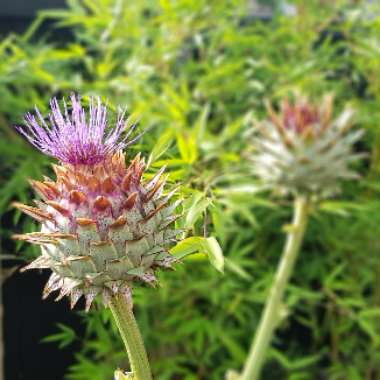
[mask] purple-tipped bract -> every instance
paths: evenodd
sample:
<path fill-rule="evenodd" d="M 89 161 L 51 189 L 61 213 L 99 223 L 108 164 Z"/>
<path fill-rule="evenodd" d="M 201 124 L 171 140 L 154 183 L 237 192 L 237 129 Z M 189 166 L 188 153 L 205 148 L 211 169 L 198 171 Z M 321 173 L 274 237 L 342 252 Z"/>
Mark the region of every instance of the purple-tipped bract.
<path fill-rule="evenodd" d="M 80 98 L 73 95 L 71 97 L 71 110 L 69 110 L 65 101 L 63 101 L 64 107 L 63 113 L 59 106 L 57 99 L 53 98 L 50 103 L 51 111 L 47 122 L 36 107 L 36 112 L 37 118 L 29 112 L 25 117 L 26 127 L 16 127 L 18 131 L 24 135 L 28 140 L 33 145 L 44 153 L 56 158 L 63 163 L 75 165 L 83 164 L 86 165 L 94 165 L 102 161 L 107 157 L 131 144 L 134 141 L 126 141 L 136 126 L 128 127 L 127 123 L 124 119 L 124 113 L 119 112 L 116 124 L 116 126 L 107 133 L 106 131 L 107 123 L 107 107 L 101 103 L 100 98 L 90 98 L 89 114 L 87 115 L 81 104 Z M 125 136 L 121 137 L 122 133 L 128 129 L 128 131 Z"/>

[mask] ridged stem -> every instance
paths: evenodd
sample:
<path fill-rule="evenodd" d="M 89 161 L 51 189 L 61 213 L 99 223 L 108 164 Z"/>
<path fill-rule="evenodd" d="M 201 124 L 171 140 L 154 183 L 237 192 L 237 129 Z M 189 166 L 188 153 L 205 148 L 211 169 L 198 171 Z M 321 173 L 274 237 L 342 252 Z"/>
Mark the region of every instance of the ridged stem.
<path fill-rule="evenodd" d="M 111 298 L 109 305 L 123 341 L 125 345 L 129 359 L 133 376 L 133 380 L 152 380 L 152 376 L 147 356 L 142 337 L 133 313 L 132 306 L 123 295 L 117 294 Z"/>
<path fill-rule="evenodd" d="M 263 365 L 269 345 L 280 318 L 282 306 L 283 295 L 288 283 L 294 267 L 295 262 L 299 252 L 307 224 L 309 204 L 307 198 L 299 196 L 295 199 L 293 221 L 288 231 L 286 243 L 282 255 L 269 295 L 263 314 L 261 319 L 242 374 L 239 380 L 258 380 Z"/>

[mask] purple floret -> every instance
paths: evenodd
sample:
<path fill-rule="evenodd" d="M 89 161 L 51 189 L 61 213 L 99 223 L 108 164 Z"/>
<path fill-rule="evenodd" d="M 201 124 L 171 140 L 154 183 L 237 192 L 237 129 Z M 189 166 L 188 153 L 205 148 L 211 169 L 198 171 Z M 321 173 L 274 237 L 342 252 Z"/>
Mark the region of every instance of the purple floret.
<path fill-rule="evenodd" d="M 47 155 L 54 157 L 64 163 L 68 163 L 74 165 L 84 164 L 85 165 L 94 165 L 102 161 L 108 156 L 115 152 L 124 148 L 135 141 L 126 141 L 136 126 L 129 127 L 124 119 L 124 113 L 119 112 L 115 127 L 106 134 L 107 120 L 107 107 L 101 103 L 100 98 L 95 99 L 91 97 L 88 115 L 86 115 L 85 109 L 81 106 L 80 98 L 72 94 L 71 99 L 72 108 L 69 112 L 66 102 L 64 101 L 64 112 L 61 111 L 56 98 L 53 98 L 50 103 L 51 109 L 47 122 L 36 107 L 36 112 L 37 118 L 33 115 L 29 113 L 25 116 L 26 127 L 16 127 L 18 131 L 26 137 L 30 143 Z M 122 133 L 128 129 L 128 131 L 125 136 L 121 137 Z"/>

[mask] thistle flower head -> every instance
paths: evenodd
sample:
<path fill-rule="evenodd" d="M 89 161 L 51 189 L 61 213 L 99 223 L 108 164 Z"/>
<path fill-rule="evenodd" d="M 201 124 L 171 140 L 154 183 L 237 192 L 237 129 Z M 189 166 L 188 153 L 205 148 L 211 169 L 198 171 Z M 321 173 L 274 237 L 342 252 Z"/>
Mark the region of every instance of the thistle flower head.
<path fill-rule="evenodd" d="M 148 182 L 143 179 L 145 164 L 139 154 L 126 166 L 124 153 L 119 149 L 127 145 L 126 138 L 117 141 L 124 128 L 121 116 L 116 128 L 105 136 L 106 120 L 106 109 L 98 102 L 96 106 L 90 104 L 90 114 L 87 118 L 78 100 L 73 96 L 73 110 L 71 115 L 62 116 L 55 100 L 52 101 L 51 130 L 39 126 L 32 117 L 28 117 L 30 130 L 29 141 L 43 151 L 60 159 L 61 165 L 53 165 L 56 176 L 55 181 L 45 177 L 44 181 L 31 181 L 32 186 L 40 198 L 34 207 L 18 203 L 14 205 L 41 224 L 41 231 L 16 236 L 14 238 L 42 246 L 41 255 L 24 269 L 50 269 L 52 274 L 44 290 L 44 297 L 55 291 L 60 290 L 57 300 L 67 295 L 71 298 L 72 308 L 81 296 L 86 297 L 86 309 L 89 309 L 95 296 L 101 292 L 105 305 L 113 294 L 121 293 L 130 298 L 132 284 L 138 281 L 152 284 L 156 282 L 155 269 L 160 268 L 169 268 L 176 260 L 167 250 L 182 232 L 173 228 L 173 224 L 178 217 L 175 212 L 179 202 L 171 202 L 175 191 L 164 194 L 166 179 L 163 175 L 164 168 L 160 169 Z"/>
<path fill-rule="evenodd" d="M 71 99 L 71 111 L 64 100 L 63 112 L 55 97 L 50 101 L 51 111 L 46 121 L 36 107 L 36 117 L 29 112 L 25 117 L 26 127 L 17 127 L 18 131 L 26 137 L 29 142 L 44 153 L 57 159 L 63 163 L 75 165 L 81 164 L 88 165 L 95 165 L 114 153 L 130 144 L 127 140 L 134 127 L 130 127 L 127 135 L 121 138 L 122 133 L 127 129 L 127 124 L 124 119 L 124 114 L 120 112 L 119 113 L 116 125 L 112 130 L 106 133 L 107 121 L 107 107 L 101 103 L 100 98 L 95 99 L 91 97 L 88 116 L 82 106 L 79 98 L 72 94 Z"/>
<path fill-rule="evenodd" d="M 268 102 L 267 106 L 269 119 L 263 121 L 254 129 L 255 135 L 253 142 L 254 151 L 251 157 L 254 174 L 260 178 L 265 184 L 282 192 L 286 192 L 309 194 L 316 194 L 320 196 L 328 196 L 338 190 L 340 180 L 345 179 L 356 178 L 357 174 L 349 168 L 349 164 L 363 156 L 352 152 L 353 145 L 362 135 L 363 131 L 351 131 L 351 123 L 352 111 L 347 109 L 337 118 L 333 120 L 333 102 L 331 96 L 327 96 L 320 105 L 312 104 L 305 98 L 297 97 L 293 103 L 286 98 L 281 105 L 280 112 L 276 113 Z"/>

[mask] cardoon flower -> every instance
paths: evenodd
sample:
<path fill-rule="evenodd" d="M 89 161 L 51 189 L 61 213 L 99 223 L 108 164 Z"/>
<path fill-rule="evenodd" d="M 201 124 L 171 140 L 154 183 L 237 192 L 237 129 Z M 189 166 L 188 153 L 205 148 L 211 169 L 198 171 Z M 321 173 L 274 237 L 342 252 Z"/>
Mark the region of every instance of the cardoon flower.
<path fill-rule="evenodd" d="M 125 122 L 123 113 L 119 113 L 116 127 L 106 134 L 105 130 L 107 125 L 107 107 L 101 104 L 100 98 L 90 100 L 89 111 L 88 117 L 85 111 L 82 107 L 79 99 L 72 95 L 71 98 L 71 110 L 70 113 L 64 100 L 64 113 L 62 114 L 56 98 L 53 98 L 50 103 L 52 113 L 48 116 L 48 124 L 36 107 L 37 121 L 34 115 L 28 113 L 25 118 L 27 128 L 16 127 L 18 131 L 26 137 L 29 142 L 44 153 L 57 159 L 63 163 L 74 165 L 94 165 L 103 161 L 113 153 L 124 148 L 132 143 L 126 141 L 135 128 L 130 128 L 126 136 L 121 139 L 121 135 L 125 130 L 127 126 Z"/>
<path fill-rule="evenodd" d="M 326 97 L 320 106 L 310 104 L 306 98 L 297 98 L 293 103 L 286 99 L 282 102 L 280 112 L 276 113 L 268 103 L 268 111 L 270 118 L 259 123 L 253 143 L 255 151 L 252 156 L 254 174 L 258 176 L 264 183 L 276 189 L 297 194 L 315 194 L 323 196 L 327 196 L 339 190 L 339 180 L 357 178 L 356 173 L 349 168 L 349 164 L 361 156 L 352 152 L 353 145 L 362 135 L 362 130 L 350 132 L 352 111 L 348 108 L 334 120 L 332 116 L 333 106 L 331 97 Z"/>
<path fill-rule="evenodd" d="M 128 139 L 134 127 L 127 128 L 123 113 L 119 114 L 115 127 L 107 131 L 107 108 L 98 100 L 91 100 L 87 115 L 78 97 L 72 96 L 70 111 L 65 102 L 63 113 L 56 99 L 51 100 L 51 112 L 46 122 L 37 109 L 37 118 L 30 114 L 26 115 L 26 127 L 18 129 L 32 144 L 46 154 L 59 160 L 61 164 L 53 166 L 56 176 L 55 181 L 45 177 L 43 181 L 32 180 L 31 184 L 41 199 L 36 201 L 36 207 L 16 203 L 15 206 L 41 223 L 41 231 L 14 236 L 18 239 L 42 246 L 41 255 L 24 269 L 50 269 L 52 273 L 43 292 L 43 297 L 47 297 L 51 292 L 59 291 L 57 300 L 69 295 L 72 309 L 81 296 L 85 297 L 87 311 L 96 296 L 101 292 L 103 301 L 107 305 L 111 297 L 118 295 L 130 297 L 132 282 L 141 281 L 153 285 L 156 281 L 155 268 L 170 268 L 175 259 L 166 250 L 180 232 L 171 227 L 177 216 L 173 214 L 179 202 L 169 203 L 174 191 L 163 196 L 165 181 L 163 167 L 149 182 L 142 179 L 145 167 L 143 159 L 138 155 L 126 166 L 122 149 L 132 143 Z"/>
<path fill-rule="evenodd" d="M 347 109 L 337 119 L 332 119 L 332 98 L 327 96 L 321 106 L 312 105 L 306 99 L 297 98 L 293 104 L 287 100 L 282 101 L 281 110 L 277 115 L 268 104 L 269 119 L 260 124 L 254 140 L 255 151 L 252 157 L 254 172 L 265 184 L 286 193 L 291 193 L 294 199 L 293 220 L 291 225 L 287 226 L 287 236 L 280 262 L 266 301 L 265 307 L 241 375 L 231 374 L 230 378 L 237 378 L 241 380 L 258 380 L 267 355 L 267 351 L 279 322 L 279 316 L 283 307 L 283 297 L 294 268 L 304 237 L 314 196 L 328 196 L 339 189 L 339 181 L 345 179 L 356 178 L 357 174 L 349 168 L 349 164 L 363 155 L 352 153 L 354 143 L 361 137 L 363 131 L 350 131 L 350 120 L 352 112 Z"/>

